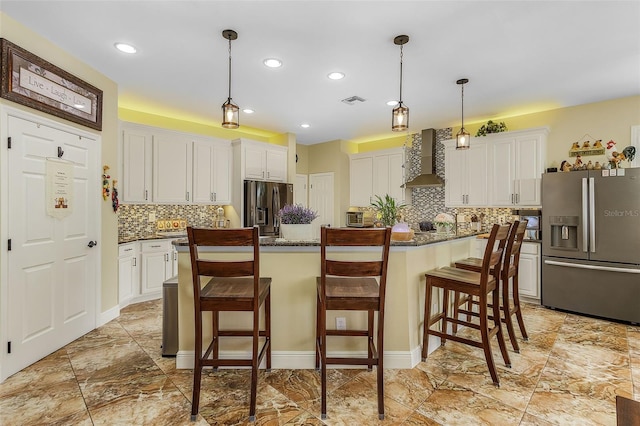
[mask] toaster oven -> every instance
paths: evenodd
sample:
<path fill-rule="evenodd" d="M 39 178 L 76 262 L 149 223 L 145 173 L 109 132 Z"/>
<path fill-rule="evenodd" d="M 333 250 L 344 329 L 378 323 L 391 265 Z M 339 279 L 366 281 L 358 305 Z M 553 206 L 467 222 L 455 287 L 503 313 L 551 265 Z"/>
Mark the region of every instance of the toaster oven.
<path fill-rule="evenodd" d="M 372 212 L 364 211 L 351 211 L 346 213 L 346 227 L 372 227 L 374 223 L 374 217 Z"/>

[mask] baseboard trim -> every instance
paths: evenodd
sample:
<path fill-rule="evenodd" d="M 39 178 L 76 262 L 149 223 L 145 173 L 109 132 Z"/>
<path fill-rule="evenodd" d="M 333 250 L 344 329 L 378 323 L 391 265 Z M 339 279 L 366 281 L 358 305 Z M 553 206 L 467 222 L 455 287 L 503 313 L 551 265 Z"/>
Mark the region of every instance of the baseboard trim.
<path fill-rule="evenodd" d="M 315 368 L 315 351 L 272 351 L 272 369 L 311 369 Z M 385 351 L 384 364 L 385 368 L 396 369 L 409 369 L 415 367 L 420 361 L 421 348 L 417 347 L 411 351 Z M 194 365 L 194 351 L 179 351 L 176 355 L 176 369 L 192 369 Z M 221 359 L 237 358 L 250 358 L 250 353 L 242 351 L 221 351 L 220 356 Z M 346 351 L 341 352 L 329 352 L 328 356 L 335 357 L 365 357 L 367 352 Z M 344 366 L 331 366 L 334 368 L 362 368 L 358 366 L 346 365 Z M 260 366 L 264 369 L 264 364 Z"/>
<path fill-rule="evenodd" d="M 120 307 L 117 305 L 112 308 L 99 314 L 97 319 L 98 323 L 97 325 L 96 323 L 96 328 L 101 326 L 119 317 L 120 313 Z"/>

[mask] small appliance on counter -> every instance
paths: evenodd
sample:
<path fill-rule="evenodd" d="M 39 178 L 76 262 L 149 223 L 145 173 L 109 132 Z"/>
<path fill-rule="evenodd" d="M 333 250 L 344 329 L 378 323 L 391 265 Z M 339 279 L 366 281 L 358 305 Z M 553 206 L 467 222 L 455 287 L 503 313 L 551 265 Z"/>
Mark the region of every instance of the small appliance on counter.
<path fill-rule="evenodd" d="M 368 211 L 347 211 L 346 214 L 346 227 L 373 227 L 374 223 L 374 217 L 372 212 Z"/>
<path fill-rule="evenodd" d="M 219 207 L 214 218 L 213 227 L 217 229 L 224 228 L 228 228 L 230 223 L 230 220 L 225 217 L 224 213 L 224 209 L 221 207 Z"/>
<path fill-rule="evenodd" d="M 527 224 L 526 228 L 525 237 L 523 237 L 527 240 L 532 240 L 539 241 L 542 239 L 541 222 L 542 215 L 541 210 L 536 209 L 532 209 L 526 210 L 513 210 L 511 214 L 519 216 L 519 220 L 527 220 Z"/>

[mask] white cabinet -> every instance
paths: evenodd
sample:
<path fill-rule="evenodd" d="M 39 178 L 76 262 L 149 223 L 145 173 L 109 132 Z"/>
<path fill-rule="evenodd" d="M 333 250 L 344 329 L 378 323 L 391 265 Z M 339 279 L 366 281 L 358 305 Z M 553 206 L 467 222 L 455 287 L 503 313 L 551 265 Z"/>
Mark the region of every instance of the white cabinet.
<path fill-rule="evenodd" d="M 488 200 L 487 192 L 488 186 L 488 174 L 487 170 L 488 152 L 486 141 L 472 138 L 470 148 L 465 150 L 455 150 L 455 140 L 444 141 L 445 151 L 445 207 L 456 207 L 487 206 Z"/>
<path fill-rule="evenodd" d="M 524 297 L 537 300 L 541 299 L 540 298 L 540 244 L 538 243 L 524 242 L 521 249 L 519 265 L 519 294 Z"/>
<path fill-rule="evenodd" d="M 224 204 L 231 204 L 231 171 L 232 157 L 230 143 L 225 141 L 194 140 L 193 145 L 193 202 L 209 204 L 211 203 Z"/>
<path fill-rule="evenodd" d="M 369 155 L 362 156 L 361 154 L 356 154 L 351 156 L 350 161 L 350 206 L 370 206 L 373 194 L 373 156 Z"/>
<path fill-rule="evenodd" d="M 530 130 L 500 134 L 489 135 L 490 150 L 489 169 L 491 186 L 489 191 L 491 198 L 489 203 L 493 206 L 541 206 L 541 177 L 544 171 L 543 164 L 547 133 L 547 128 L 539 128 Z"/>
<path fill-rule="evenodd" d="M 255 180 L 276 181 L 283 182 L 287 180 L 287 148 L 275 145 L 242 139 L 238 139 L 232 143 L 239 146 L 240 161 L 242 180 Z"/>
<path fill-rule="evenodd" d="M 154 134 L 153 173 L 153 201 L 159 203 L 185 204 L 191 202 L 192 182 L 192 140 L 186 135 L 163 133 Z"/>
<path fill-rule="evenodd" d="M 521 248 L 518 279 L 519 295 L 524 298 L 536 301 L 540 299 L 540 243 L 524 241 Z M 471 239 L 470 253 L 472 257 L 482 258 L 488 239 Z"/>
<path fill-rule="evenodd" d="M 121 307 L 127 306 L 135 295 L 137 295 L 140 282 L 140 273 L 138 265 L 139 260 L 138 243 L 134 242 L 119 245 L 118 270 L 118 300 Z"/>
<path fill-rule="evenodd" d="M 231 187 L 232 155 L 229 141 L 211 138 L 129 123 L 123 123 L 123 136 L 122 153 L 123 175 L 122 183 L 123 193 L 123 202 L 132 203 L 142 203 L 151 202 L 165 204 L 215 203 L 220 205 L 231 203 Z"/>
<path fill-rule="evenodd" d="M 409 203 L 408 192 L 404 187 L 404 166 L 405 160 L 404 149 L 399 148 L 350 155 L 350 206 L 368 207 L 376 196 L 384 197 L 387 193 L 399 203 L 404 204 Z"/>
<path fill-rule="evenodd" d="M 145 295 L 155 293 L 160 294 L 163 282 L 167 279 L 173 277 L 173 258 L 171 240 L 154 240 L 150 241 L 141 242 L 141 281 L 140 294 Z"/>
<path fill-rule="evenodd" d="M 122 153 L 123 163 L 122 196 L 122 201 L 126 203 L 145 203 L 151 201 L 152 191 L 152 146 L 153 136 L 151 132 L 143 129 L 133 128 L 123 130 L 123 138 Z"/>

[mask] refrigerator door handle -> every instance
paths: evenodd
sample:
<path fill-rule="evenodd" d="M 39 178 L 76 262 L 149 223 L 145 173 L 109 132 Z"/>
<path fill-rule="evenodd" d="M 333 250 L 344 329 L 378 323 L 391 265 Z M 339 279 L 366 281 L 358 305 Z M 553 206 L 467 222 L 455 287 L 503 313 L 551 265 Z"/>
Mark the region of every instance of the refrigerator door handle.
<path fill-rule="evenodd" d="M 600 266 L 593 265 L 572 263 L 562 262 L 550 260 L 545 260 L 544 263 L 548 265 L 567 267 L 582 269 L 595 270 L 613 272 L 617 272 L 635 274 L 640 274 L 640 269 L 631 269 L 614 267 Z"/>
<path fill-rule="evenodd" d="M 273 188 L 272 198 L 273 222 L 274 232 L 279 234 L 279 227 L 280 223 L 278 214 L 281 208 L 280 203 L 280 198 L 279 187 L 275 184 Z"/>
<path fill-rule="evenodd" d="M 583 252 L 588 252 L 589 247 L 588 232 L 588 223 L 586 222 L 588 217 L 588 197 L 589 193 L 588 188 L 587 178 L 582 178 L 582 221 L 581 226 L 582 230 L 582 234 Z"/>
<path fill-rule="evenodd" d="M 590 214 L 589 221 L 590 245 L 590 251 L 595 254 L 596 251 L 596 244 L 595 219 L 596 215 L 595 214 L 595 180 L 592 176 L 589 179 L 589 210 Z"/>

